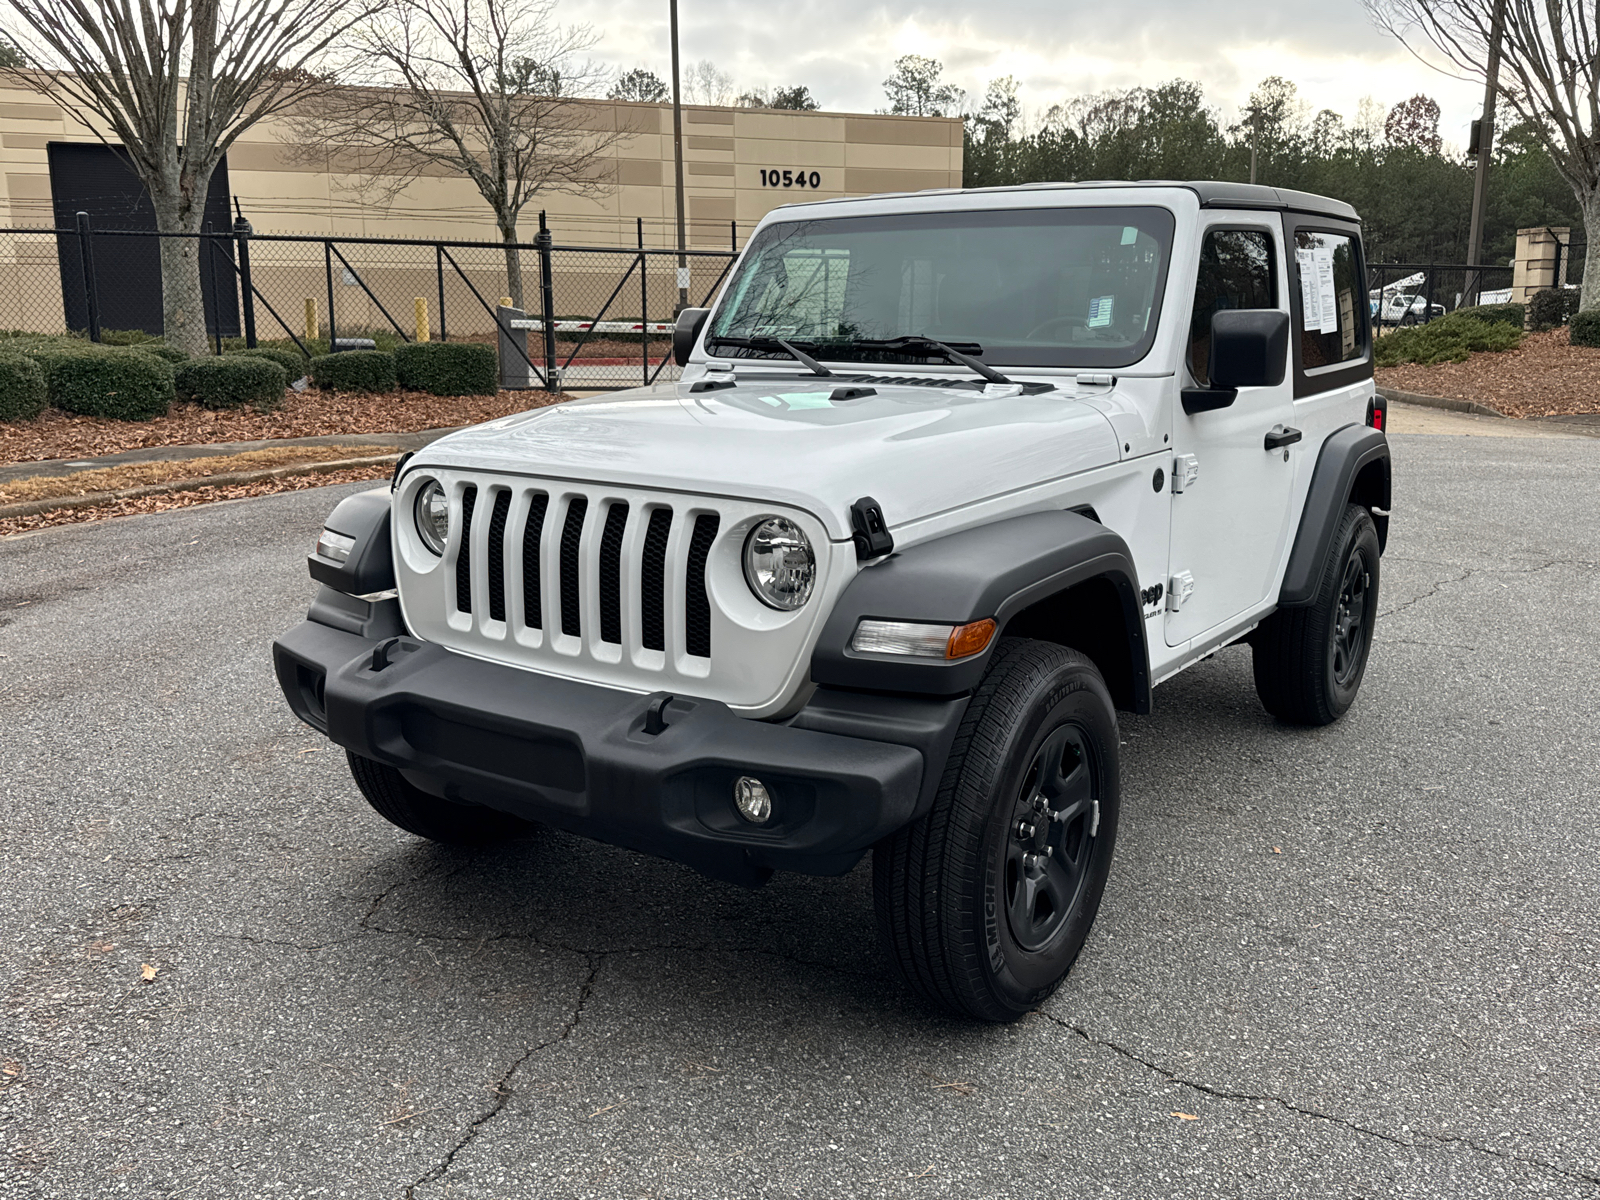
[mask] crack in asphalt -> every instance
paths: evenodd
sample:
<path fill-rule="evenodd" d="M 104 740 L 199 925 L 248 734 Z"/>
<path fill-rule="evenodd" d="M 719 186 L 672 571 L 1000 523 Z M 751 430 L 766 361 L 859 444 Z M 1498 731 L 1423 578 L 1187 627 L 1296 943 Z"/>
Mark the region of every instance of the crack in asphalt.
<path fill-rule="evenodd" d="M 1458 576 L 1434 581 L 1426 592 L 1389 609 L 1380 610 L 1378 616 L 1387 617 L 1400 613 L 1423 601 L 1437 596 L 1445 587 L 1462 582 L 1478 574 L 1521 575 L 1531 575 L 1560 566 L 1567 566 L 1594 569 L 1600 567 L 1600 563 L 1588 560 L 1556 557 L 1529 567 L 1468 567 Z M 1448 565 L 1424 560 L 1396 559 L 1392 561 L 1417 562 L 1435 566 Z"/>
<path fill-rule="evenodd" d="M 1572 1170 L 1543 1161 L 1488 1147 L 1465 1137 L 1423 1132 L 1410 1134 L 1409 1139 L 1384 1132 L 1326 1112 L 1300 1106 L 1275 1094 L 1232 1091 L 1185 1078 L 1169 1069 L 1142 1057 L 1117 1043 L 1092 1036 L 1085 1028 L 1047 1013 L 1041 1013 L 1046 1019 L 1076 1035 L 1091 1045 L 1109 1050 L 1176 1084 L 1219 1099 L 1276 1104 L 1291 1114 L 1325 1121 L 1341 1126 L 1361 1135 L 1373 1137 L 1405 1148 L 1415 1148 L 1419 1139 L 1445 1145 L 1458 1145 L 1479 1153 L 1543 1170 L 1600 1189 L 1600 1176 Z"/>
<path fill-rule="evenodd" d="M 446 1174 L 456 1159 L 478 1135 L 482 1128 L 497 1117 L 515 1093 L 509 1084 L 521 1067 L 537 1054 L 568 1039 L 580 1023 L 586 1006 L 593 993 L 596 980 L 608 954 L 602 953 L 588 958 L 588 972 L 582 984 L 572 1014 L 556 1037 L 527 1048 L 498 1079 L 494 1086 L 494 1099 L 488 1110 L 472 1121 L 465 1132 L 434 1167 L 404 1189 L 403 1200 L 414 1200 L 415 1189 L 438 1180 Z"/>
<path fill-rule="evenodd" d="M 1392 616 L 1437 595 L 1447 586 L 1463 582 L 1477 574 L 1531 575 L 1560 566 L 1566 566 L 1593 569 L 1600 568 L 1600 563 L 1588 560 L 1556 557 L 1529 567 L 1468 567 L 1461 575 L 1436 581 L 1431 584 L 1428 591 L 1389 609 L 1381 610 L 1378 615 L 1383 617 Z M 1419 562 L 1435 566 L 1448 565 L 1424 560 L 1397 559 L 1392 561 Z"/>

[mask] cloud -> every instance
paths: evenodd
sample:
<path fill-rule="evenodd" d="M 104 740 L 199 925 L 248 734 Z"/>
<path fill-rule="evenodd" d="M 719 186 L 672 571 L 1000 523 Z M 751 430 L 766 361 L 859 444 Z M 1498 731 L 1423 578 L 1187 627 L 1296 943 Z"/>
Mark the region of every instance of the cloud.
<path fill-rule="evenodd" d="M 1352 118 L 1359 100 L 1369 95 L 1386 107 L 1423 91 L 1443 107 L 1445 139 L 1462 143 L 1481 102 L 1482 85 L 1451 78 L 1420 63 L 1393 39 L 1375 29 L 1357 0 L 1285 5 L 1279 0 L 1147 0 L 1142 4 L 1024 0 L 982 5 L 943 0 L 910 8 L 826 0 L 787 5 L 712 0 L 680 6 L 682 61 L 711 59 L 743 88 L 806 84 L 829 110 L 869 112 L 885 106 L 881 83 L 900 54 L 924 54 L 945 64 L 945 78 L 979 97 L 989 79 L 1016 76 L 1026 110 L 1036 113 L 1076 95 L 1185 77 L 1203 84 L 1208 101 L 1231 119 L 1260 80 L 1275 73 L 1294 81 L 1312 109 L 1330 108 Z M 563 20 L 590 22 L 601 36 L 595 55 L 618 68 L 645 65 L 665 78 L 670 70 L 667 5 L 661 0 L 619 0 L 600 9 L 564 0 Z"/>

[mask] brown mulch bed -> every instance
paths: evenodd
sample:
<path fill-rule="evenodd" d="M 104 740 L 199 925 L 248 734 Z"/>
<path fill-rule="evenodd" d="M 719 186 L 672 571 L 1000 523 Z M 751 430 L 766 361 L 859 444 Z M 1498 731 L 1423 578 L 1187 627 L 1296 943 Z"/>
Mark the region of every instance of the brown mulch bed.
<path fill-rule="evenodd" d="M 102 505 L 66 510 L 54 510 L 30 516 L 0 519 L 0 537 L 61 525 L 177 509 L 225 500 L 241 499 L 314 487 L 322 487 L 365 480 L 388 479 L 393 467 L 380 465 L 336 472 L 271 479 L 253 483 L 214 487 L 202 487 L 187 491 L 108 502 Z"/>
<path fill-rule="evenodd" d="M 175 403 L 167 416 L 144 422 L 127 422 L 73 415 L 50 409 L 33 421 L 0 423 L 0 463 L 92 457 L 148 447 L 366 433 L 402 433 L 479 423 L 556 402 L 557 397 L 544 391 L 503 391 L 492 397 L 438 397 L 416 392 L 369 394 L 326 392 L 311 388 L 302 393 L 288 392 L 281 410 L 265 413 L 248 410 L 213 411 L 190 403 Z"/>
<path fill-rule="evenodd" d="M 1575 347 L 1569 344 L 1567 328 L 1525 335 L 1519 348 L 1510 351 L 1474 353 L 1464 362 L 1425 367 L 1414 363 L 1377 369 L 1376 380 L 1379 385 L 1426 395 L 1466 400 L 1484 404 L 1512 417 L 1537 417 L 1600 412 L 1600 348 Z"/>

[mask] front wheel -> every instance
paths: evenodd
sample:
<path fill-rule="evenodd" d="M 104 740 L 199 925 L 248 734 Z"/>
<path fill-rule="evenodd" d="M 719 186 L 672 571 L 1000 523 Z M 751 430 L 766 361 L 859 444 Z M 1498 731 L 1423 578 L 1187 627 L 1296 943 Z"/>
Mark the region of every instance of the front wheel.
<path fill-rule="evenodd" d="M 955 1014 L 996 1022 L 1016 1020 L 1049 998 L 1073 965 L 1091 929 L 1109 872 L 1117 827 L 1119 792 L 1118 735 L 1115 711 L 1100 672 L 1083 654 L 1050 643 L 1006 638 L 1001 644 L 962 721 L 931 812 L 879 843 L 874 852 L 874 896 L 882 940 L 901 977 L 923 998 Z"/>

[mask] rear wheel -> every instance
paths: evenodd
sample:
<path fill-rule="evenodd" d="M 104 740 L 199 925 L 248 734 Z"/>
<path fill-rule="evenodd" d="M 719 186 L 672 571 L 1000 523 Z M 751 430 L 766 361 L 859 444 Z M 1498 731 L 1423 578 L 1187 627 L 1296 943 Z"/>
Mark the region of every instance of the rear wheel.
<path fill-rule="evenodd" d="M 1254 675 L 1259 698 L 1266 710 L 1287 723 L 1317 726 L 1329 724 L 1348 710 L 1359 690 L 1370 653 L 1377 607 L 1380 576 L 1380 548 L 1372 516 L 1363 506 L 1347 504 L 1311 605 L 1276 611 L 1251 634 Z"/>
<path fill-rule="evenodd" d="M 957 1014 L 995 1022 L 1015 1020 L 1035 1008 L 1057 988 L 1082 949 L 1096 915 L 1111 862 L 1118 816 L 1118 738 L 1114 707 L 1099 672 L 1085 655 L 1049 643 L 1009 638 L 1002 643 L 962 722 L 931 812 L 879 843 L 874 856 L 874 894 L 882 939 L 902 978 L 923 998 Z"/>
<path fill-rule="evenodd" d="M 477 805 L 455 803 L 427 793 L 411 784 L 393 767 L 347 752 L 350 771 L 358 787 L 373 809 L 392 824 L 414 835 L 435 841 L 461 845 L 486 845 L 525 837 L 536 829 L 534 824 L 497 810 Z"/>

